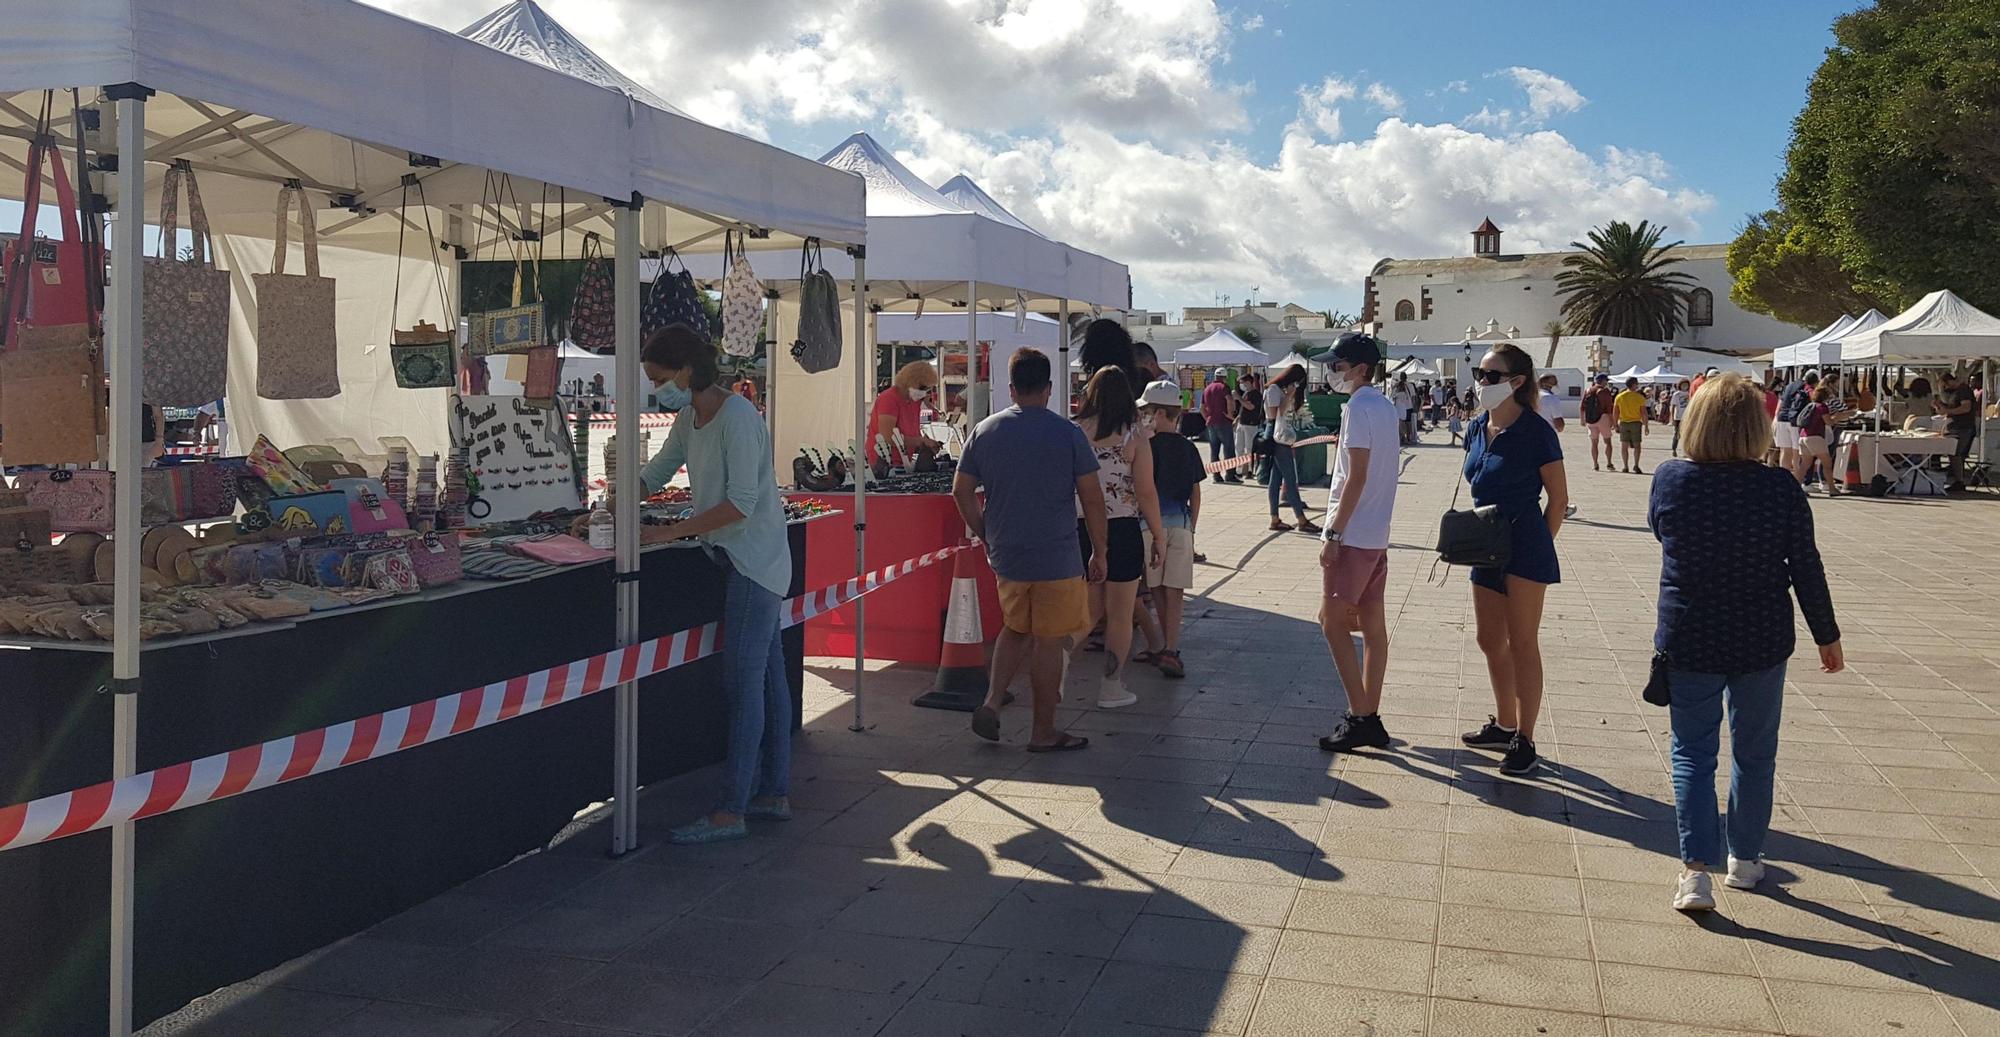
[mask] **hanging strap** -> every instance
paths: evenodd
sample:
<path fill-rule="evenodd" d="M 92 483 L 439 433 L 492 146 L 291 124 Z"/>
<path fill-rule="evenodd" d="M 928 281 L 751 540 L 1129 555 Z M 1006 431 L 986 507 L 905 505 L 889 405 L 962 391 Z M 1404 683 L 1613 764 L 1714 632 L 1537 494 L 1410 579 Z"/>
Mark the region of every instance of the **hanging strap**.
<path fill-rule="evenodd" d="M 440 301 L 444 310 L 444 318 L 448 327 L 455 325 L 457 314 L 449 294 L 449 283 L 442 263 L 437 261 L 438 240 L 434 232 L 423 181 L 417 178 L 416 185 L 419 205 L 424 217 L 427 246 L 427 257 L 431 262 L 438 287 Z"/>
<path fill-rule="evenodd" d="M 282 275 L 285 271 L 288 248 L 288 218 L 292 200 L 296 197 L 300 216 L 301 237 L 305 264 L 305 276 L 315 278 L 320 276 L 319 258 L 317 253 L 316 224 L 304 191 L 296 181 L 289 181 L 280 189 L 276 210 L 275 238 L 276 248 L 272 274 Z"/>
<path fill-rule="evenodd" d="M 162 258 L 176 258 L 175 246 L 179 229 L 179 194 L 184 185 L 188 197 L 189 225 L 192 242 L 192 260 L 194 265 L 214 269 L 212 237 L 193 169 L 186 159 L 171 163 L 164 176 L 161 197 L 161 220 L 160 251 Z"/>
<path fill-rule="evenodd" d="M 78 244 L 67 262 L 59 251 L 56 265 L 67 283 L 75 283 L 85 290 L 89 327 L 94 334 L 98 329 L 98 317 L 90 302 L 88 270 L 88 240 L 82 235 L 74 187 L 67 174 L 60 150 L 50 131 L 54 91 L 44 91 L 35 133 L 28 150 L 21 225 L 13 268 L 7 271 L 4 308 L 0 308 L 0 319 L 4 319 L 6 337 L 11 339 L 13 328 L 25 322 L 32 292 L 31 271 L 37 264 L 34 258 L 43 178 L 42 171 L 45 159 L 55 186 L 63 241 Z"/>

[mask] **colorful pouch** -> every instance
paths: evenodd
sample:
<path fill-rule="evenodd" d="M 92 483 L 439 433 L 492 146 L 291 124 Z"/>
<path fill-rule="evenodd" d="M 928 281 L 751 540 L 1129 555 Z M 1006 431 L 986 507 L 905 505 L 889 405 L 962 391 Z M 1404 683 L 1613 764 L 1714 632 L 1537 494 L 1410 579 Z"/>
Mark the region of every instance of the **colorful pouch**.
<path fill-rule="evenodd" d="M 421 589 L 409 552 L 401 547 L 377 553 L 367 561 L 365 570 L 367 586 L 400 595 L 415 594 Z"/>
<path fill-rule="evenodd" d="M 267 436 L 260 435 L 244 460 L 249 470 L 261 480 L 274 495 L 294 495 L 315 492 L 324 488 L 311 480 L 298 466 L 279 451 Z"/>
<path fill-rule="evenodd" d="M 302 494 L 273 496 L 265 506 L 275 528 L 292 535 L 337 535 L 349 532 L 348 496 L 337 489 Z"/>
<path fill-rule="evenodd" d="M 461 549 L 457 535 L 428 533 L 410 540 L 408 550 L 419 584 L 426 588 L 446 585 L 458 582 L 464 577 Z"/>
<path fill-rule="evenodd" d="M 78 531 L 108 533 L 113 529 L 113 472 L 95 469 L 59 469 L 22 473 L 16 477 L 17 488 L 26 489 L 30 506 L 48 510 L 51 529 L 58 532 Z"/>
<path fill-rule="evenodd" d="M 328 483 L 332 488 L 341 491 L 347 498 L 350 529 L 356 533 L 372 533 L 408 529 L 409 521 L 402 506 L 390 498 L 382 482 L 372 478 L 337 478 Z"/>

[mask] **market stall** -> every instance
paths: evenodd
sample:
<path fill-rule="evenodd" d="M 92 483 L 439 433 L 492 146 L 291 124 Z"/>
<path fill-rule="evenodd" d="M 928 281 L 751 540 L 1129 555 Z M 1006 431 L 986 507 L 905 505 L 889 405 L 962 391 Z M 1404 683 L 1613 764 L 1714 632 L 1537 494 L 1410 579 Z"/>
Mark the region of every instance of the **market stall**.
<path fill-rule="evenodd" d="M 1845 332 L 1837 338 L 1842 364 L 1875 367 L 1877 384 L 1882 383 L 1888 366 L 1963 370 L 1977 365 L 1982 383 L 1989 391 L 1994 384 L 1995 360 L 2000 357 L 2000 318 L 1987 314 L 1945 289 L 1929 293 L 1906 310 L 1871 327 Z M 1992 408 L 1975 407 L 1973 413 L 1980 459 L 1990 465 L 2000 454 Z"/>
<path fill-rule="evenodd" d="M 639 415 L 640 252 L 735 248 L 796 258 L 807 245 L 859 246 L 865 235 L 858 179 L 467 40 L 352 2 L 0 1 L 0 160 L 27 177 L 0 170 L 0 193 L 63 213 L 57 238 L 23 242 L 13 285 L 45 285 L 8 310 L 0 405 L 13 527 L 28 548 L 7 555 L 7 650 L 0 652 L 0 685 L 27 690 L 0 703 L 9 802 L 493 680 L 720 617 L 719 575 L 699 552 L 661 549 L 641 558 Z M 0 854 L 0 916 L 37 919 L 35 940 L 0 941 L 0 974 L 28 977 L 0 1007 L 0 1031 L 128 1030 L 188 1000 L 368 924 L 543 843 L 591 802 L 613 802 L 613 853 L 636 847 L 638 780 L 698 765 L 718 754 L 721 710 L 698 663 L 645 682 L 661 691 L 641 722 L 638 680 L 579 705 L 231 802 Z M 546 395 L 502 396 L 460 380 L 488 352 L 556 359 L 534 272 L 542 260 L 595 249 L 602 258 L 599 327 L 616 360 L 618 515 L 609 551 L 564 534 L 584 500 L 578 451 L 545 366 Z M 140 406 L 196 406 L 226 396 L 233 458 L 171 469 L 143 464 Z M 523 271 L 525 306 L 460 314 L 458 263 L 499 257 Z M 171 224 L 178 208 L 202 245 L 187 260 L 179 233 L 148 257 L 146 223 Z M 108 409 L 81 367 L 103 357 Z M 793 529 L 794 588 L 804 576 L 804 530 Z M 108 255 L 108 278 L 90 278 L 94 255 Z"/>

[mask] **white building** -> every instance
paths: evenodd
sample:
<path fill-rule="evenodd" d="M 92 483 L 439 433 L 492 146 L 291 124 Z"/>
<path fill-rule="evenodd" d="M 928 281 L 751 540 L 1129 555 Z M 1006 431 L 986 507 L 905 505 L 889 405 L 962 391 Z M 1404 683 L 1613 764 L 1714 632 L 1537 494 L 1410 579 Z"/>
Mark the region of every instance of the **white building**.
<path fill-rule="evenodd" d="M 1362 322 L 1380 324 L 1379 335 L 1389 344 L 1462 342 L 1494 323 L 1516 335 L 1542 336 L 1547 325 L 1561 316 L 1555 278 L 1569 252 L 1506 254 L 1501 249 L 1501 231 L 1487 219 L 1473 233 L 1473 256 L 1414 260 L 1382 259 L 1364 283 Z M 1671 269 L 1692 275 L 1697 284 L 1674 346 L 1723 353 L 1758 353 L 1795 342 L 1806 334 L 1799 327 L 1741 309 L 1729 300 L 1732 278 L 1726 270 L 1726 245 L 1681 245 L 1672 251 L 1685 260 Z"/>
<path fill-rule="evenodd" d="M 1158 311 L 1131 311 L 1125 322 L 1135 341 L 1151 344 L 1162 362 L 1172 362 L 1173 351 L 1200 341 L 1219 329 L 1228 329 L 1267 354 L 1275 362 L 1294 352 L 1294 347 L 1301 343 L 1316 347 L 1329 346 L 1343 329 L 1329 329 L 1322 313 L 1297 305 L 1248 302 L 1232 307 L 1184 307 L 1179 323 L 1167 323 L 1166 315 Z"/>

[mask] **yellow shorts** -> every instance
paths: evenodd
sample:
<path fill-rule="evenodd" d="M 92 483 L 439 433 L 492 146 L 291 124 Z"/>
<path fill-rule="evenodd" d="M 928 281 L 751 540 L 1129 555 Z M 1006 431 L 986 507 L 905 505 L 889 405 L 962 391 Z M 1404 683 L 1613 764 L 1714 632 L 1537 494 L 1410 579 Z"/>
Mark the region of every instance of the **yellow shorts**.
<path fill-rule="evenodd" d="M 1089 602 L 1086 582 L 1081 576 L 1067 579 L 1044 581 L 1012 581 L 1002 578 L 996 580 L 1005 626 L 1015 632 L 1041 638 L 1059 638 L 1083 632 L 1089 625 Z"/>

